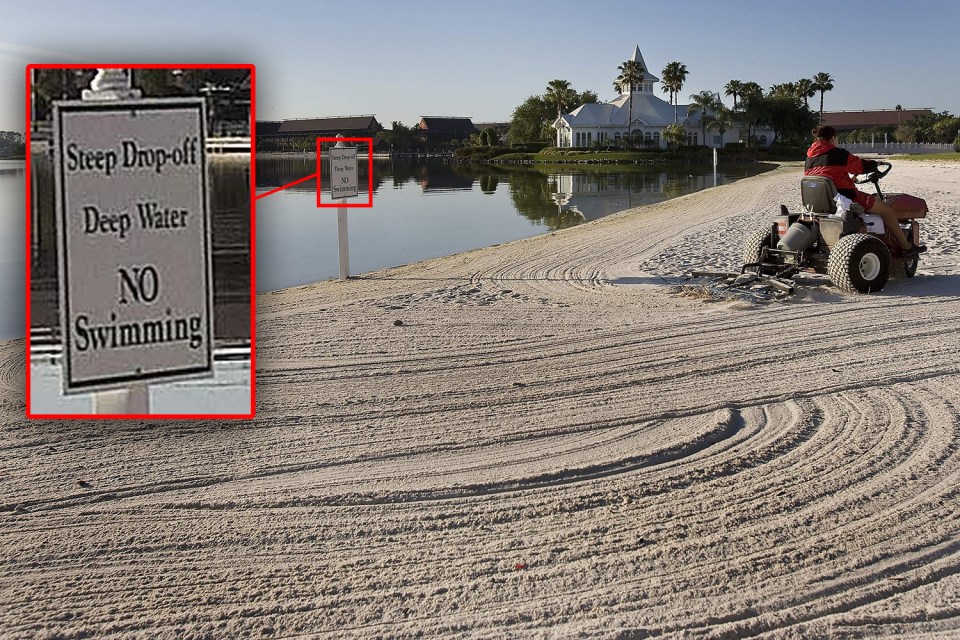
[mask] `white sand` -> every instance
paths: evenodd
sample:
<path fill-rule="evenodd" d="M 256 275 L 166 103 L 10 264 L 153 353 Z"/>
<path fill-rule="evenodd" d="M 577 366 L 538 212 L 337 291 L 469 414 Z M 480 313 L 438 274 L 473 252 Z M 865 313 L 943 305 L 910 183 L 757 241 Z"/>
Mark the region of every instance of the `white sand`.
<path fill-rule="evenodd" d="M 923 231 L 930 248 L 916 277 L 869 296 L 839 294 L 824 280 L 813 280 L 795 297 L 782 302 L 706 301 L 673 293 L 667 281 L 693 267 L 735 267 L 743 237 L 777 213 L 779 203 L 798 205 L 798 165 L 553 234 L 341 282 L 328 282 L 258 297 L 258 418 L 251 423 L 25 422 L 23 340 L 0 344 L 0 563 L 0 636 L 7 637 L 479 637 L 694 638 L 957 637 L 960 625 L 960 164 L 898 162 L 884 185 L 925 197 L 932 209 Z"/>

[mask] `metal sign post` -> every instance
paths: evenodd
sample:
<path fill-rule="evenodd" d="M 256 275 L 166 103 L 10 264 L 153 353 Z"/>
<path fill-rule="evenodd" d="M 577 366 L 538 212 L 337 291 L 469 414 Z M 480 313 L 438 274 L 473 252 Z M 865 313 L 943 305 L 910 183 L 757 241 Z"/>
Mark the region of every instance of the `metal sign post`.
<path fill-rule="evenodd" d="M 101 70 L 81 100 L 54 103 L 54 128 L 61 328 L 64 344 L 64 393 L 95 392 L 95 413 L 149 413 L 148 383 L 213 375 L 213 334 L 211 245 L 205 150 L 205 111 L 201 98 L 140 99 L 124 69 Z"/>
<path fill-rule="evenodd" d="M 717 148 L 713 148 L 713 186 L 716 187 L 717 185 L 717 173 L 718 155 Z"/>
<path fill-rule="evenodd" d="M 347 208 L 343 207 L 338 207 L 337 213 L 338 227 L 339 268 L 339 279 L 344 280 L 349 278 L 349 255 L 348 232 L 348 219 Z"/>
<path fill-rule="evenodd" d="M 330 173 L 331 199 L 338 199 L 357 196 L 359 192 L 358 185 L 357 148 L 346 148 L 341 140 L 330 151 Z M 338 223 L 339 279 L 349 279 L 349 253 L 347 219 L 347 207 L 341 206 L 337 208 Z M 338 134 L 337 138 L 344 137 Z"/>

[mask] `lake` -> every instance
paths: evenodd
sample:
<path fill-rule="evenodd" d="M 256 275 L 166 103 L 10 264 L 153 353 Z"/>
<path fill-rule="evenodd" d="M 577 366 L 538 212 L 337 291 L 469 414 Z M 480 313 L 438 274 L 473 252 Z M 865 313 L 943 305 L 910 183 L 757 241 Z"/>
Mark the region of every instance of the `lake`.
<path fill-rule="evenodd" d="M 25 197 L 24 193 L 25 163 L 21 160 L 0 160 L 0 301 L 0 340 L 23 336 L 25 316 L 25 270 L 24 266 L 25 252 Z"/>
<path fill-rule="evenodd" d="M 455 164 L 441 159 L 424 158 L 399 160 L 374 160 L 374 208 L 349 208 L 350 267 L 353 275 L 515 240 L 571 226 L 629 208 L 656 202 L 713 186 L 713 172 L 705 168 L 665 170 L 647 166 L 615 165 L 580 167 L 572 165 L 541 167 Z M 316 182 L 311 180 L 257 201 L 256 273 L 258 291 L 268 291 L 328 279 L 338 275 L 336 210 L 316 208 Z M 212 170 L 216 172 L 214 245 L 218 306 L 230 305 L 231 312 L 218 316 L 218 335 L 246 338 L 242 310 L 246 303 L 245 190 L 248 168 L 242 163 L 217 162 Z M 0 161 L 0 296 L 0 340 L 24 336 L 24 161 Z M 261 158 L 257 162 L 257 193 L 262 193 L 315 172 L 315 160 L 301 157 Z M 39 257 L 34 266 L 35 324 L 50 326 L 56 323 L 55 256 Z M 765 170 L 763 165 L 749 164 L 724 167 L 717 175 L 721 185 Z M 52 201 L 40 200 L 44 213 L 38 234 L 52 238 Z M 37 180 L 52 182 L 47 163 L 34 172 Z M 361 199 L 366 199 L 366 173 L 363 169 Z"/>
<path fill-rule="evenodd" d="M 350 273 L 354 275 L 529 237 L 593 220 L 633 207 L 651 204 L 713 186 L 713 171 L 708 168 L 665 169 L 642 165 L 575 166 L 467 165 L 440 159 L 424 158 L 416 159 L 374 159 L 373 208 L 348 208 Z M 316 207 L 316 180 L 310 180 L 258 200 L 256 222 L 256 274 L 258 291 L 269 291 L 338 277 L 337 209 Z M 256 166 L 257 195 L 317 172 L 315 159 L 305 157 L 260 157 Z M 716 176 L 720 185 L 767 170 L 760 163 L 725 167 Z M 360 163 L 360 196 L 343 202 L 364 202 L 368 199 L 366 165 Z M 329 181 L 325 160 L 320 179 L 327 190 Z M 323 196 L 324 204 L 331 203 L 328 190 Z"/>

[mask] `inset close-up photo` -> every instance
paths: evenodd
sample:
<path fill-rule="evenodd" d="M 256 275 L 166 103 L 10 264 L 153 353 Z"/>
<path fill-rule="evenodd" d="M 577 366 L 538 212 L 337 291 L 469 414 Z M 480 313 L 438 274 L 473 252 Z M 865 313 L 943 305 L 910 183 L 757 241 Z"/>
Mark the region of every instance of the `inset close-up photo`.
<path fill-rule="evenodd" d="M 29 417 L 109 416 L 250 417 L 254 414 L 252 269 L 251 134 L 254 76 L 251 65 L 182 66 L 154 65 L 103 67 L 32 65 L 28 68 L 29 124 L 27 151 L 29 254 L 27 261 L 28 356 L 27 411 Z"/>

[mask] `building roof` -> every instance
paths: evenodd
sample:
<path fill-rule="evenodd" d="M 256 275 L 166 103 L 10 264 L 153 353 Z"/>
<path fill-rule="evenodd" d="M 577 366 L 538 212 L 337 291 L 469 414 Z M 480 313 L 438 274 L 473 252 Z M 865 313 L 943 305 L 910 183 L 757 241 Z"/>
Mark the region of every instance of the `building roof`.
<path fill-rule="evenodd" d="M 661 80 L 653 75 L 644 61 L 638 45 L 637 45 L 630 59 L 641 64 L 645 71 L 643 82 L 658 82 Z"/>
<path fill-rule="evenodd" d="M 256 121 L 256 133 L 258 136 L 269 135 L 273 135 L 277 133 L 282 122 L 283 121 Z"/>
<path fill-rule="evenodd" d="M 921 109 L 903 109 L 899 111 L 895 109 L 849 111 L 824 111 L 823 116 L 824 124 L 832 126 L 837 129 L 853 129 L 892 125 L 895 126 L 921 115 L 932 115 L 932 109 L 928 108 Z"/>
<path fill-rule="evenodd" d="M 354 116 L 338 116 L 334 117 L 284 120 L 276 133 L 283 134 L 334 134 L 345 131 L 375 131 L 381 128 L 374 115 L 358 115 Z"/>
<path fill-rule="evenodd" d="M 471 134 L 476 132 L 476 128 L 473 123 L 471 118 L 467 117 L 451 117 L 429 116 L 422 116 L 417 128 L 424 130 L 429 133 L 440 134 Z"/>
<path fill-rule="evenodd" d="M 607 126 L 626 127 L 629 113 L 629 96 L 625 94 L 608 103 L 584 104 L 568 114 L 561 115 L 559 119 L 572 126 Z M 675 114 L 674 106 L 649 92 L 633 92 L 633 123 L 655 127 L 674 124 Z M 677 120 L 680 124 L 699 122 L 698 115 L 687 116 L 687 105 L 676 105 Z"/>

